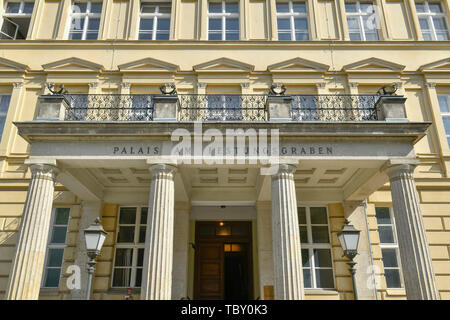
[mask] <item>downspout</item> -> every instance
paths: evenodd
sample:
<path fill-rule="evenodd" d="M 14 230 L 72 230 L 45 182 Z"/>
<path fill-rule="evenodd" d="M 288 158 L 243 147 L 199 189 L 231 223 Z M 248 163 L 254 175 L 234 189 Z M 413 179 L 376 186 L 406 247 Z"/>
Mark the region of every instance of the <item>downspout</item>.
<path fill-rule="evenodd" d="M 368 204 L 367 199 L 367 197 L 364 201 L 364 214 L 366 225 L 367 231 L 367 235 L 369 247 L 369 252 L 370 260 L 372 267 L 372 271 L 373 285 L 375 296 L 375 300 L 378 300 L 377 287 L 376 276 L 375 272 L 373 256 L 371 240 L 370 239 L 370 232 L 367 214 L 367 208 Z"/>

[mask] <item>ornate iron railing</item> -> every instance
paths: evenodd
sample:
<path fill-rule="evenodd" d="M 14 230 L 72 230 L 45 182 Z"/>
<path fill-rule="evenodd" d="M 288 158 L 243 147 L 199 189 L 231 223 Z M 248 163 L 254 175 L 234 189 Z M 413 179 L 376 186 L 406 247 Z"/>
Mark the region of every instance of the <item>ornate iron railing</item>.
<path fill-rule="evenodd" d="M 354 121 L 369 121 L 378 120 L 376 104 L 380 96 L 378 95 L 292 95 L 292 121 L 320 121 L 331 122 Z"/>
<path fill-rule="evenodd" d="M 177 120 L 181 122 L 200 121 L 216 121 L 221 122 L 236 121 L 259 122 L 270 121 L 270 116 L 268 110 L 268 95 L 208 94 L 204 95 L 198 94 L 178 94 Z M 69 104 L 65 114 L 65 120 L 72 121 L 153 121 L 154 103 L 154 95 L 146 94 L 131 94 L 127 95 L 115 94 L 69 94 L 65 96 Z M 380 95 L 287 95 L 292 98 L 291 105 L 291 121 L 318 121 L 331 122 L 354 121 L 369 121 L 378 120 L 376 105 Z"/>

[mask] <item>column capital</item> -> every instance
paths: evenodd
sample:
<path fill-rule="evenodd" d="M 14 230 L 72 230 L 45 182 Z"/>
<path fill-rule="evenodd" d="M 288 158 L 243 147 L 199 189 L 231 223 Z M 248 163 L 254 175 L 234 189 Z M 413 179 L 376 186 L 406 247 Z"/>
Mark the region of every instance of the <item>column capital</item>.
<path fill-rule="evenodd" d="M 410 174 L 412 175 L 415 169 L 420 163 L 421 162 L 417 159 L 407 159 L 403 160 L 389 160 L 385 163 L 381 169 L 382 171 L 386 172 L 390 179 L 392 179 L 403 174 Z"/>
<path fill-rule="evenodd" d="M 53 180 L 55 180 L 60 171 L 59 170 L 56 166 L 49 164 L 44 164 L 36 163 L 30 165 L 30 170 L 32 174 L 33 178 L 35 176 L 45 176 L 52 179 Z"/>
<path fill-rule="evenodd" d="M 161 174 L 165 175 L 169 175 L 172 177 L 174 176 L 177 170 L 176 166 L 168 164 L 154 164 L 150 166 L 149 169 L 152 173 L 152 178 L 154 178 L 156 174 L 157 175 L 161 175 Z"/>
<path fill-rule="evenodd" d="M 280 164 L 271 167 L 274 168 L 275 173 L 272 175 L 272 179 L 275 179 L 280 178 L 281 175 L 289 175 L 294 174 L 296 170 L 296 166 L 291 164 Z"/>

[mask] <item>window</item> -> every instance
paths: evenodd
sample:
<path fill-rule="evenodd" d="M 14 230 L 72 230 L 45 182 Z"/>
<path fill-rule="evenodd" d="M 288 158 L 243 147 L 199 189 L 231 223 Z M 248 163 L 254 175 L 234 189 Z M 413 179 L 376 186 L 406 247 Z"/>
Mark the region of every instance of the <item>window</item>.
<path fill-rule="evenodd" d="M 303 269 L 304 288 L 320 288 L 329 289 L 334 288 L 334 280 L 333 273 L 331 249 L 329 233 L 327 207 L 298 207 L 298 217 L 300 229 L 301 248 Z"/>
<path fill-rule="evenodd" d="M 308 16 L 307 11 L 306 2 L 294 2 L 290 1 L 288 2 L 280 2 L 276 4 L 277 17 L 278 33 L 278 40 L 309 40 Z"/>
<path fill-rule="evenodd" d="M 439 105 L 445 130 L 446 135 L 449 148 L 450 148 L 450 94 L 439 94 L 438 97 Z"/>
<path fill-rule="evenodd" d="M 439 2 L 433 2 L 425 1 L 423 2 L 416 2 L 416 10 L 419 18 L 419 22 L 422 33 L 424 40 L 449 40 L 448 24 L 445 12 L 441 3 Z"/>
<path fill-rule="evenodd" d="M 368 41 L 379 40 L 379 36 L 377 24 L 377 19 L 375 5 L 371 2 L 362 2 L 358 1 L 356 2 L 346 2 L 345 5 L 347 20 L 349 34 L 350 40 L 355 41 Z"/>
<path fill-rule="evenodd" d="M 208 40 L 239 40 L 239 2 L 232 2 L 222 1 L 220 2 L 209 2 L 208 9 Z"/>
<path fill-rule="evenodd" d="M 1 139 L 6 120 L 7 115 L 10 102 L 11 95 L 7 94 L 1 94 L 0 92 L 0 142 L 1 140 Z"/>
<path fill-rule="evenodd" d="M 61 275 L 66 238 L 70 212 L 70 208 L 53 208 L 52 221 L 47 249 L 45 266 L 42 287 L 49 288 L 58 288 Z"/>
<path fill-rule="evenodd" d="M 74 2 L 71 9 L 71 20 L 69 35 L 69 40 L 96 40 L 98 36 L 102 7 L 102 2 L 93 2 L 89 1 L 87 2 Z"/>
<path fill-rule="evenodd" d="M 34 2 L 26 2 L 22 1 L 18 2 L 13 2 L 7 1 L 5 5 L 5 10 L 2 19 L 0 19 L 1 28 L 0 31 L 0 40 L 8 40 L 26 39 L 34 6 Z"/>
<path fill-rule="evenodd" d="M 402 288 L 402 278 L 398 248 L 395 225 L 391 208 L 387 207 L 376 207 L 376 216 L 377 222 L 383 261 L 387 288 Z"/>
<path fill-rule="evenodd" d="M 171 7 L 171 3 L 141 3 L 141 8 L 139 30 L 139 40 L 169 40 L 170 21 Z"/>
<path fill-rule="evenodd" d="M 119 211 L 119 218 L 116 243 L 114 267 L 112 283 L 113 287 L 141 287 L 145 241 L 148 207 L 121 207 Z"/>

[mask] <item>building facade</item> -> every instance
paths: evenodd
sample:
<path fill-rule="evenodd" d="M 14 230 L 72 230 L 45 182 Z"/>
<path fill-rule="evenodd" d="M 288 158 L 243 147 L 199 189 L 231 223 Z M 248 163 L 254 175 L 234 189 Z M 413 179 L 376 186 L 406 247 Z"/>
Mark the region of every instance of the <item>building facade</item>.
<path fill-rule="evenodd" d="M 361 231 L 354 284 L 360 299 L 450 299 L 450 4 L 449 0 L 299 1 L 255 0 L 224 1 L 192 0 L 159 1 L 119 0 L 92 1 L 38 0 L 34 1 L 2 1 L 0 11 L 0 296 L 4 299 L 85 299 L 87 292 L 87 258 L 83 232 L 98 216 L 108 234 L 93 277 L 91 299 L 238 299 L 354 299 L 352 278 L 337 235 L 347 220 Z M 393 85 L 396 93 L 380 92 L 380 87 Z"/>

